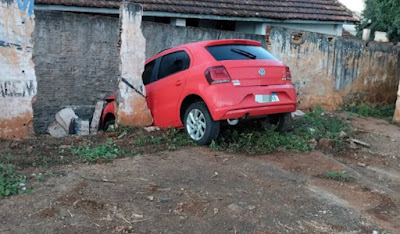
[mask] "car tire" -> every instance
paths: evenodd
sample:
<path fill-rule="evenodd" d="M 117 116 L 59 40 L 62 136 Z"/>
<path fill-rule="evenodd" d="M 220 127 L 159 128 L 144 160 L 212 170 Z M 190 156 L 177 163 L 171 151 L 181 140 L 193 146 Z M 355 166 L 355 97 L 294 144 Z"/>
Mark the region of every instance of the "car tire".
<path fill-rule="evenodd" d="M 292 122 L 291 113 L 282 113 L 278 115 L 278 119 L 277 126 L 275 129 L 275 131 L 282 133 L 288 132 L 290 129 Z"/>
<path fill-rule="evenodd" d="M 184 117 L 184 122 L 183 124 L 188 135 L 196 144 L 201 145 L 209 145 L 212 141 L 217 139 L 220 131 L 220 121 L 214 121 L 205 103 L 203 102 L 197 102 L 192 104 L 186 109 Z"/>
<path fill-rule="evenodd" d="M 113 125 L 115 125 L 115 117 L 114 116 L 107 119 L 106 120 L 103 127 L 103 131 L 105 132 L 109 131 L 109 127 Z"/>

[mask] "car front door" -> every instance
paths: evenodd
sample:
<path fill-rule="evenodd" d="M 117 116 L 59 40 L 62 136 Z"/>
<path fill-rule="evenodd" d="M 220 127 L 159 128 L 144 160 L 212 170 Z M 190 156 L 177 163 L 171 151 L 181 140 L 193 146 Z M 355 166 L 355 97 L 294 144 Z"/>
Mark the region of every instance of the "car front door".
<path fill-rule="evenodd" d="M 178 51 L 167 54 L 158 59 L 160 62 L 155 64 L 156 68 L 155 73 L 156 81 L 147 85 L 146 90 L 148 95 L 147 99 L 154 119 L 154 125 L 165 128 L 170 127 L 176 127 L 180 125 L 180 116 L 179 103 L 189 71 L 188 69 L 190 65 L 190 58 L 187 52 L 183 50 Z"/>

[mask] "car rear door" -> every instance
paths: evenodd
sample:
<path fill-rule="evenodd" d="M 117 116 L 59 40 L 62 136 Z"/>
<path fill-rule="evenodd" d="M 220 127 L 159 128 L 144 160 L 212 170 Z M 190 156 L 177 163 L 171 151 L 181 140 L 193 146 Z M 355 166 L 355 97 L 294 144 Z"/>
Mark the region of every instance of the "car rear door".
<path fill-rule="evenodd" d="M 154 120 L 154 125 L 166 128 L 167 127 L 175 127 L 180 125 L 180 116 L 179 103 L 186 81 L 186 79 L 189 75 L 190 57 L 187 51 L 183 50 L 178 51 L 167 54 L 161 57 L 157 68 L 156 81 L 146 86 L 146 90 L 148 90 L 148 101 Z"/>

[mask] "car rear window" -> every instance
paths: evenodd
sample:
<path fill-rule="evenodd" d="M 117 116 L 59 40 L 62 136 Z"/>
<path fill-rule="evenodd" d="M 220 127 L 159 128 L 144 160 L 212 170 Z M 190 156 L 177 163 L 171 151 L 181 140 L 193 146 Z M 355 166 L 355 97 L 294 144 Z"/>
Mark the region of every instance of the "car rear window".
<path fill-rule="evenodd" d="M 230 60 L 247 60 L 252 59 L 261 60 L 265 59 L 270 60 L 278 60 L 266 50 L 259 46 L 245 45 L 241 45 L 236 44 L 232 45 L 222 45 L 205 47 L 208 51 L 217 61 Z"/>

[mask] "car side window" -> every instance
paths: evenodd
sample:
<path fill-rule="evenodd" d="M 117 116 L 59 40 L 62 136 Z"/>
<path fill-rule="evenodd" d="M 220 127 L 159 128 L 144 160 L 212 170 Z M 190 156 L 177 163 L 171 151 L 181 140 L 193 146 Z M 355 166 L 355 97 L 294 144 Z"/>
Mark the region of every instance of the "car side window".
<path fill-rule="evenodd" d="M 155 65 L 156 60 L 154 60 L 145 65 L 145 67 L 144 71 L 142 75 L 143 84 L 146 85 L 147 85 L 151 83 L 151 80 L 153 72 Z"/>
<path fill-rule="evenodd" d="M 190 62 L 190 58 L 188 54 L 184 51 L 179 51 L 170 54 L 164 55 L 160 63 L 158 75 L 158 80 L 162 79 L 173 74 L 183 71 L 189 68 Z"/>

